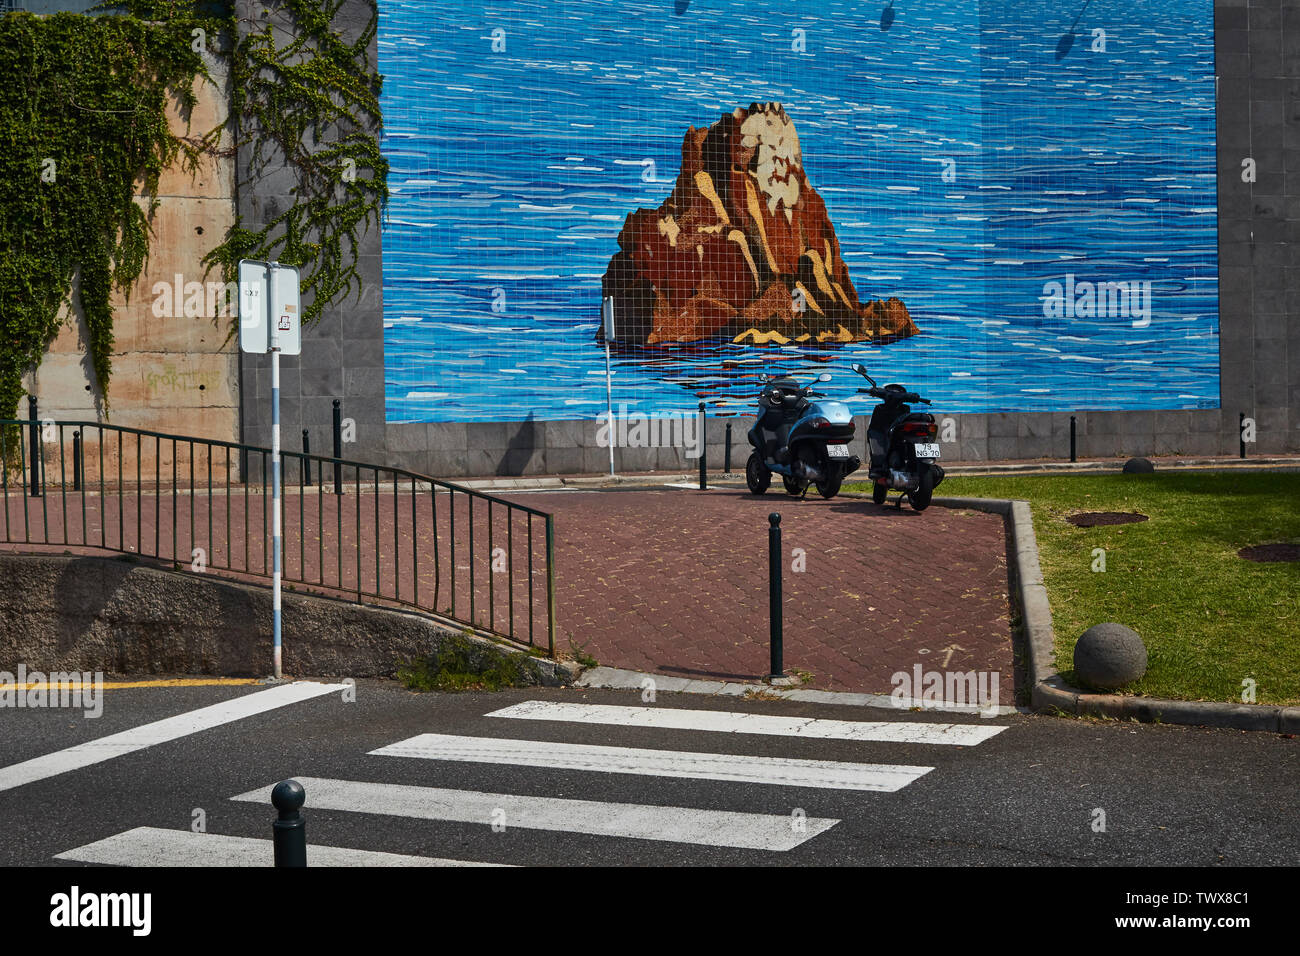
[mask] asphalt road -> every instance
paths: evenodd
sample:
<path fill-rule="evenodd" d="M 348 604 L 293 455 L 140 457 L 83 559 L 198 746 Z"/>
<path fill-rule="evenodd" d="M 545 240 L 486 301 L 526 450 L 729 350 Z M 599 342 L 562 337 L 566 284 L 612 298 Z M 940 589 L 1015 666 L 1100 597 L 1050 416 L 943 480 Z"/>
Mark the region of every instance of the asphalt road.
<path fill-rule="evenodd" d="M 593 804 L 573 804 L 544 827 L 512 826 L 510 805 L 501 818 L 438 819 L 316 807 L 307 788 L 309 859 L 325 860 L 325 847 L 459 861 L 522 865 L 1168 865 L 1294 865 L 1300 862 L 1300 741 L 1267 734 L 1018 715 L 993 718 L 661 693 L 652 704 L 634 692 L 564 688 L 450 695 L 412 693 L 391 682 L 361 681 L 351 703 L 338 690 L 27 782 L 15 783 L 15 764 L 225 701 L 269 692 L 259 685 L 109 689 L 98 720 L 65 709 L 0 709 L 0 865 L 82 865 L 55 857 L 140 827 L 189 833 L 200 816 L 208 836 L 266 839 L 271 832 L 270 786 L 289 776 L 505 795 L 758 814 L 790 820 L 839 821 L 820 832 L 802 832 L 788 850 L 714 846 L 664 830 L 671 840 L 579 832 Z M 1006 729 L 971 746 L 798 736 L 486 716 L 494 711 L 527 701 L 627 707 L 651 723 L 672 709 L 898 724 L 955 724 Z M 602 755 L 578 757 L 579 769 L 381 755 L 373 752 L 426 734 L 667 751 L 665 775 L 597 771 Z M 702 754 L 933 768 L 891 792 L 688 776 L 726 761 Z M 260 789 L 268 799 L 251 803 L 231 798 Z M 526 761 L 539 750 L 535 743 L 515 750 Z M 678 713 L 676 723 L 698 724 L 706 718 Z M 186 862 L 210 862 L 216 857 L 196 851 Z"/>

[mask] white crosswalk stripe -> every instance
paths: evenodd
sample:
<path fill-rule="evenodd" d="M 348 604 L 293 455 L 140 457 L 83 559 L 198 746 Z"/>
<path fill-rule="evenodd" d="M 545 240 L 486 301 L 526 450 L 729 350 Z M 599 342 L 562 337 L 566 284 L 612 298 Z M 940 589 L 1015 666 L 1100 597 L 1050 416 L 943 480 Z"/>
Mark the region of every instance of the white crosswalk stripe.
<path fill-rule="evenodd" d="M 312 809 L 339 810 L 432 820 L 488 824 L 499 817 L 507 827 L 773 851 L 787 851 L 838 824 L 836 819 L 801 818 L 795 827 L 789 814 L 778 815 L 463 791 L 359 781 L 296 777 L 307 791 Z M 233 797 L 237 801 L 265 804 L 269 786 Z"/>
<path fill-rule="evenodd" d="M 271 840 L 148 827 L 140 827 L 58 854 L 55 859 L 79 862 L 123 866 L 181 867 L 203 866 L 216 867 L 268 867 L 273 865 L 273 846 Z M 401 867 L 483 866 L 494 865 L 311 844 L 308 848 L 308 865 L 351 867 Z"/>
<path fill-rule="evenodd" d="M 501 793 L 322 777 L 296 777 L 306 788 L 308 809 L 446 823 L 500 825 L 507 829 L 781 853 L 791 851 L 842 823 L 838 818 L 809 816 L 802 810 L 768 813 Z M 796 758 L 424 733 L 370 751 L 368 756 L 695 780 L 833 791 L 895 793 L 934 770 L 932 766 Z M 539 722 L 684 735 L 749 735 L 847 743 L 905 745 L 924 753 L 929 746 L 975 748 L 1008 728 L 987 724 L 910 721 L 857 721 L 684 708 L 623 706 L 533 700 L 494 710 L 484 716 L 516 721 L 519 729 Z M 58 854 L 58 859 L 90 863 L 162 866 L 268 866 L 273 858 L 270 840 L 141 827 Z M 490 864 L 309 844 L 309 864 L 329 866 L 462 866 Z M 119 735 L 127 749 L 175 732 L 163 722 Z M 230 797 L 232 801 L 269 805 L 270 781 L 263 787 Z M 237 718 L 219 711 L 212 722 Z M 90 755 L 73 754 L 79 764 Z"/>
<path fill-rule="evenodd" d="M 300 681 L 248 694 L 216 704 L 96 739 L 0 769 L 0 791 L 9 789 L 89 766 L 140 750 L 282 707 L 346 689 L 347 685 Z"/>
<path fill-rule="evenodd" d="M 895 792 L 934 768 L 922 766 L 890 765 L 674 751 L 432 734 L 424 734 L 371 752 L 375 755 L 535 767 L 790 786 Z"/>
<path fill-rule="evenodd" d="M 527 701 L 492 712 L 486 716 L 503 718 L 733 733 L 912 744 L 975 746 L 1005 730 L 1004 726 L 898 721 L 850 721 L 815 718 L 798 718 L 739 712 L 605 705 L 543 701 Z"/>

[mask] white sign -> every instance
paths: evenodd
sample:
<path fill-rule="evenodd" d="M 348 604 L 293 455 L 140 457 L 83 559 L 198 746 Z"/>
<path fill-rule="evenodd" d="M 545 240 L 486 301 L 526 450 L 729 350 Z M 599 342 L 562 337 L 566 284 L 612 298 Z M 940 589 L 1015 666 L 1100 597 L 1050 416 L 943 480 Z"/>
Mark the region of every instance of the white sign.
<path fill-rule="evenodd" d="M 241 260 L 239 264 L 239 326 L 241 351 L 262 354 L 270 351 L 273 330 L 276 344 L 283 355 L 301 355 L 301 310 L 298 269 L 294 267 L 252 260 Z"/>

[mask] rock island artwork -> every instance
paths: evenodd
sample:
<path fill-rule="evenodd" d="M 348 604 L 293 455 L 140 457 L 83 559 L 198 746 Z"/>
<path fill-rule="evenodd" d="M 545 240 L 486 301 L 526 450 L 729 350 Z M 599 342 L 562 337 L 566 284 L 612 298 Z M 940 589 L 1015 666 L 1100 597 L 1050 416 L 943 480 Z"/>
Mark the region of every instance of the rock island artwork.
<path fill-rule="evenodd" d="M 775 0 L 491 0 L 380 0 L 379 50 L 392 195 L 383 234 L 387 417 L 396 422 L 596 419 L 606 408 L 601 300 L 614 298 L 613 402 L 643 416 L 687 413 L 703 400 L 717 416 L 749 412 L 760 373 L 832 374 L 824 390 L 868 412 L 849 364 L 861 361 L 881 380 L 906 382 L 946 410 L 959 412 L 1218 407 L 1219 370 L 1212 0 L 925 2 L 792 4 Z"/>
<path fill-rule="evenodd" d="M 850 277 L 824 203 L 806 179 L 796 127 L 779 103 L 754 104 L 726 115 L 707 129 L 689 128 L 683 141 L 681 169 L 673 192 L 658 210 L 638 210 L 630 215 L 618 237 L 619 248 L 602 282 L 603 295 L 614 299 L 618 339 L 647 344 L 724 339 L 746 344 L 883 341 L 916 333 L 904 304 L 896 298 L 861 304 Z"/>

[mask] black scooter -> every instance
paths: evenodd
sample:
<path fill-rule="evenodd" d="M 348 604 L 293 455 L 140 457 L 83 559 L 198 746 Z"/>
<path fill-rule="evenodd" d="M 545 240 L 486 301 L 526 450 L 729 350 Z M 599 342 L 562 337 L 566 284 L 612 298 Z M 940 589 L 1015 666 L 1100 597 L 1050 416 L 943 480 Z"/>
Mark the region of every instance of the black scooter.
<path fill-rule="evenodd" d="M 868 380 L 872 387 L 858 391 L 883 400 L 874 408 L 868 428 L 868 443 L 870 458 L 868 476 L 873 482 L 873 502 L 884 504 L 890 489 L 902 491 L 896 502 L 901 509 L 903 497 L 907 498 L 916 511 L 922 511 L 930 505 L 934 488 L 943 481 L 944 471 L 938 464 L 940 450 L 934 416 L 927 412 L 913 412 L 908 403 L 931 404 L 928 400 L 896 383 L 880 387 L 861 364 L 854 363 L 852 368 Z"/>

